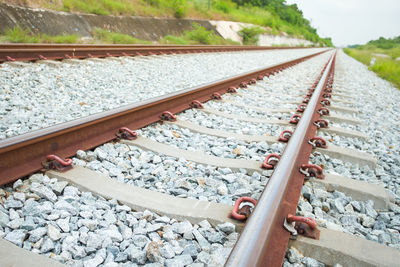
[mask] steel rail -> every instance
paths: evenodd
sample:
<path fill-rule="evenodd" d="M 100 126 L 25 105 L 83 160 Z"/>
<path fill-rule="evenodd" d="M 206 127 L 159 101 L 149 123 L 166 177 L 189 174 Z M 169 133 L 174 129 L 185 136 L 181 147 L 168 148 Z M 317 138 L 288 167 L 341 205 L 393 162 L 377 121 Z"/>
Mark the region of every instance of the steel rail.
<path fill-rule="evenodd" d="M 257 46 L 243 46 L 207 45 L 100 45 L 78 44 L 0 44 L 0 62 L 13 61 L 33 61 L 47 59 L 55 60 L 93 58 L 101 58 L 105 57 L 146 55 L 161 54 L 186 53 L 215 52 L 235 51 L 254 50 L 298 49 L 303 49 L 298 47 L 279 47 Z"/>
<path fill-rule="evenodd" d="M 227 261 L 225 266 L 233 267 L 256 266 L 282 266 L 290 234 L 283 227 L 284 220 L 289 213 L 295 214 L 297 205 L 304 179 L 304 175 L 299 172 L 300 166 L 308 162 L 312 147 L 308 142 L 309 138 L 314 136 L 317 129 L 313 122 L 320 116 L 316 111 L 322 106 L 320 102 L 327 79 L 329 73 L 333 64 L 335 56 L 332 56 L 329 60 L 325 70 L 313 94 L 311 99 L 285 149 L 274 172 L 266 186 L 245 226 L 238 241 L 232 251 Z"/>
<path fill-rule="evenodd" d="M 211 95 L 215 92 L 222 94 L 226 93 L 231 86 L 237 87 L 244 81 L 271 74 L 328 51 L 328 49 L 320 52 L 272 66 L 232 77 L 209 84 L 185 90 L 179 91 L 126 106 L 57 125 L 14 137 L 0 140 L 0 184 L 4 184 L 39 170 L 42 168 L 42 162 L 48 154 L 56 154 L 62 157 L 68 157 L 76 154 L 77 149 L 85 150 L 93 148 L 116 138 L 119 127 L 128 127 L 132 129 L 140 128 L 160 120 L 161 113 L 167 110 L 173 113 L 177 113 L 190 108 L 190 104 L 194 99 L 203 102 L 212 99 Z"/>

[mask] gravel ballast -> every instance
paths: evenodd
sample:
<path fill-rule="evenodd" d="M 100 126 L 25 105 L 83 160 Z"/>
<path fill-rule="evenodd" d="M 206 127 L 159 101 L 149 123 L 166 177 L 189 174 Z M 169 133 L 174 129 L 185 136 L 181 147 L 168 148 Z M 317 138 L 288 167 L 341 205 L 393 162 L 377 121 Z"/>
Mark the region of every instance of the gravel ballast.
<path fill-rule="evenodd" d="M 359 114 L 341 114 L 347 116 L 352 116 L 364 122 L 360 125 L 340 124 L 341 127 L 360 131 L 366 134 L 371 139 L 365 140 L 321 133 L 318 134 L 337 146 L 350 148 L 366 152 L 378 159 L 377 167 L 373 170 L 367 166 L 345 162 L 316 152 L 311 155 L 310 162 L 315 164 L 324 166 L 324 172 L 336 174 L 346 177 L 384 186 L 396 202 L 389 205 L 389 211 L 378 211 L 374 209 L 374 203 L 370 201 L 356 201 L 339 191 L 329 192 L 317 184 L 308 182 L 303 186 L 302 193 L 298 206 L 298 213 L 305 216 L 315 218 L 320 226 L 345 232 L 395 248 L 400 249 L 400 191 L 400 157 L 399 152 L 400 142 L 398 117 L 400 117 L 400 109 L 398 105 L 400 98 L 400 91 L 368 70 L 365 66 L 341 52 L 338 53 L 333 93 L 337 87 L 350 92 L 355 101 L 354 107 L 358 110 Z"/>
<path fill-rule="evenodd" d="M 189 54 L 183 55 L 125 58 L 119 60 L 111 59 L 105 59 L 101 61 L 82 60 L 79 64 L 64 63 L 56 66 L 37 63 L 33 63 L 23 68 L 5 64 L 0 65 L 0 139 L 6 138 L 86 116 L 183 89 L 185 89 L 272 65 L 321 51 L 321 49 L 296 49 L 294 50 L 256 51 L 238 52 Z"/>
<path fill-rule="evenodd" d="M 23 181 L 19 180 L 10 187 L 3 187 L 0 191 L 0 236 L 18 246 L 69 265 L 78 266 L 132 266 L 150 264 L 149 266 L 186 266 L 196 262 L 202 266 L 223 266 L 238 237 L 234 224 L 229 223 L 220 224 L 215 229 L 206 220 L 194 225 L 187 221 L 180 221 L 148 211 L 140 212 L 133 211 L 127 206 L 119 204 L 115 199 L 107 200 L 99 196 L 95 196 L 88 192 L 83 192 L 65 182 L 50 178 L 41 174 L 36 174 Z"/>

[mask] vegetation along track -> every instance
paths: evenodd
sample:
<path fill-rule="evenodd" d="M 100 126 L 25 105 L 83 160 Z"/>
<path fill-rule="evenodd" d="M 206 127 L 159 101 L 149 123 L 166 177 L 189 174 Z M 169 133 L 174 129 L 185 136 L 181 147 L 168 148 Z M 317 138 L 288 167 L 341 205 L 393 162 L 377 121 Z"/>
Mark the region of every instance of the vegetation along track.
<path fill-rule="evenodd" d="M 79 213 L 82 219 L 72 219 L 78 216 L 55 216 L 56 224 L 46 215 L 48 238 L 43 238 L 36 251 L 45 254 L 57 250 L 57 240 L 64 239 L 57 255 L 48 255 L 69 265 L 83 257 L 84 265 L 110 264 L 111 260 L 143 264 L 148 261 L 173 266 L 190 265 L 193 261 L 212 266 L 225 264 L 225 260 L 237 238 L 238 232 L 242 232 L 226 263 L 227 266 L 281 266 L 290 235 L 304 234 L 320 240 L 299 237 L 290 244 L 305 255 L 330 265 L 337 263 L 345 265 L 391 265 L 399 255 L 398 251 L 376 243 L 316 228 L 313 218 L 294 217 L 305 177 L 313 182 L 342 191 L 359 201 L 376 200 L 371 212 L 388 207 L 388 197 L 383 189 L 359 181 L 345 182 L 343 177 L 324 173 L 321 166 L 308 164 L 310 153 L 318 153 L 357 164 L 373 167 L 377 161 L 366 153 L 351 149 L 340 148 L 315 136 L 317 132 L 363 139 L 367 138 L 364 134 L 335 126 L 344 123 L 352 124 L 360 122 L 343 114 L 355 113 L 354 109 L 336 103 L 349 103 L 348 99 L 333 86 L 336 54 L 329 52 L 306 57 L 197 88 L 181 91 L 118 110 L 111 111 L 1 141 L 1 162 L 7 162 L 1 170 L 1 182 L 6 183 L 33 172 L 42 166 L 66 171 L 48 170 L 44 175 L 36 174 L 23 182 L 19 180 L 13 184 L 14 189 L 21 191 L 29 189 L 40 198 L 50 200 L 42 203 L 42 209 L 49 205 L 73 215 L 78 212 L 75 201 L 83 201 L 87 206 L 95 202 L 111 208 L 103 214 L 94 211 Z M 308 90 L 283 88 L 283 93 L 271 90 L 264 78 L 287 70 L 311 57 L 314 65 L 301 82 L 311 84 Z M 232 212 L 232 203 L 244 196 L 243 203 L 258 201 L 254 209 L 246 205 L 238 211 L 239 215 Z M 22 246 L 27 234 L 22 231 L 16 238 L 9 231 L 5 238 Z M 13 199 L 7 199 L 5 207 L 19 210 L 20 195 L 16 194 Z M 50 154 L 56 154 L 63 157 L 75 155 L 73 169 L 69 166 L 72 161 L 55 160 Z M 114 248 L 101 249 L 103 240 L 98 235 L 108 236 Z M 78 240 L 90 248 L 82 256 L 74 244 Z M 78 224 L 80 235 L 75 241 L 69 223 Z M 40 242 L 40 234 L 29 232 L 32 242 Z M 251 213 L 246 225 L 229 217 L 246 218 Z M 41 210 L 30 202 L 22 209 Z M 232 131 L 234 123 L 241 129 L 241 135 Z M 176 169 L 180 174 L 165 173 L 169 168 Z M 361 255 L 359 248 L 375 251 Z M 168 189 L 163 185 L 174 181 L 174 186 Z M 80 190 L 58 180 L 63 180 L 77 186 Z M 211 120 L 217 122 L 212 127 L 206 123 Z M 95 197 L 85 191 L 90 191 L 102 197 Z M 297 212 L 304 213 L 303 205 Z M 289 261 L 294 252 L 289 250 Z M 122 245 L 125 239 L 133 241 Z M 202 151 L 193 151 L 200 146 Z M 171 178 L 162 180 L 163 175 Z M 94 151 L 84 151 L 96 147 Z M 116 223 L 116 215 L 121 222 Z M 140 129 L 135 132 L 128 129 Z M 139 212 L 130 212 L 131 208 Z M 325 178 L 319 181 L 314 178 Z"/>

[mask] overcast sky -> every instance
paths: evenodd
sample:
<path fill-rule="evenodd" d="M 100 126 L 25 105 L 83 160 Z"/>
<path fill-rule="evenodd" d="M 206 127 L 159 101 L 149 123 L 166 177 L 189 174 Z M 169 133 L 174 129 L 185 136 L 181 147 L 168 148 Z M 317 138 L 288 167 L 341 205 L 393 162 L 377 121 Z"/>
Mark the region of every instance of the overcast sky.
<path fill-rule="evenodd" d="M 310 20 L 313 27 L 317 29 L 319 35 L 323 37 L 331 37 L 335 46 L 345 46 L 351 44 L 363 44 L 371 40 L 379 38 L 380 36 L 387 37 L 394 37 L 400 35 L 400 0 L 286 0 L 286 3 L 291 4 L 296 3 L 301 11 L 303 11 L 304 17 Z"/>

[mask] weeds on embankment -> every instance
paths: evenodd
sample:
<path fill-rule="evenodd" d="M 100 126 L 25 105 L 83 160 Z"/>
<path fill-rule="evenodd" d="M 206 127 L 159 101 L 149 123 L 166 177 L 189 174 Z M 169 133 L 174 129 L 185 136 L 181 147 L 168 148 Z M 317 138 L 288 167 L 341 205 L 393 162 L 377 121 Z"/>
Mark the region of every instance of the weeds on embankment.
<path fill-rule="evenodd" d="M 369 47 L 365 48 L 344 48 L 343 51 L 350 56 L 368 66 L 370 70 L 374 71 L 378 76 L 391 82 L 395 86 L 400 89 L 400 61 L 396 60 L 400 55 L 400 47 L 388 49 L 385 49 L 373 47 Z M 371 60 L 373 57 L 377 60 L 375 62 L 371 67 L 370 64 Z M 388 55 L 388 57 L 381 57 L 372 54 L 381 54 Z"/>
<path fill-rule="evenodd" d="M 285 32 L 293 36 L 306 39 L 322 45 L 332 46 L 330 38 L 323 38 L 319 37 L 315 29 L 311 27 L 309 21 L 303 18 L 302 14 L 297 8 L 292 5 L 288 5 L 280 1 L 273 1 L 269 4 L 258 2 L 244 4 L 240 1 L 236 0 L 213 0 L 209 1 L 205 0 L 59 0 L 55 1 L 35 0 L 24 1 L 25 5 L 33 7 L 39 7 L 61 11 L 87 13 L 101 15 L 126 15 L 160 17 L 167 17 L 237 21 L 267 27 L 268 33 L 276 35 Z M 14 4 L 15 0 L 0 0 L 1 2 Z"/>
<path fill-rule="evenodd" d="M 43 34 L 37 34 L 32 32 L 27 29 L 23 29 L 19 27 L 12 28 L 5 31 L 4 35 L 0 35 L 0 42 L 21 43 L 87 43 L 120 44 L 154 44 L 158 43 L 165 44 L 174 44 L 189 45 L 193 44 L 216 45 L 240 45 L 240 43 L 229 40 L 231 39 L 226 40 L 212 31 L 213 30 L 208 30 L 197 24 L 193 24 L 193 30 L 184 32 L 181 36 L 168 35 L 162 38 L 157 42 L 153 42 L 136 38 L 130 35 L 97 28 L 92 31 L 93 39 L 83 41 L 78 35 L 60 35 L 54 36 Z"/>

